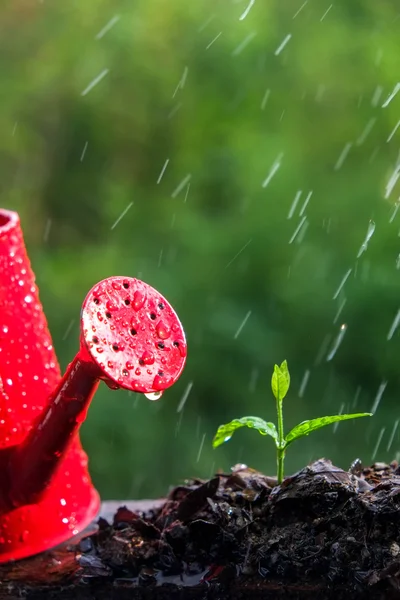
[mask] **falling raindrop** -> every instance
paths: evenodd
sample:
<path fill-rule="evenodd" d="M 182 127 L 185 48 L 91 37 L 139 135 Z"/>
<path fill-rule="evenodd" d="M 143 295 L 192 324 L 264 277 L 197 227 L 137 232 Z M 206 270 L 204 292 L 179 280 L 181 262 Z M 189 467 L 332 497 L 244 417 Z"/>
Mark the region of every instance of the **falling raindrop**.
<path fill-rule="evenodd" d="M 293 201 L 288 214 L 288 219 L 291 219 L 296 209 L 298 203 L 300 199 L 302 192 L 301 190 L 298 190 Z"/>
<path fill-rule="evenodd" d="M 386 108 L 397 94 L 400 90 L 400 81 L 398 84 L 397 82 L 392 92 L 385 101 L 382 105 L 382 108 Z"/>
<path fill-rule="evenodd" d="M 395 126 L 394 128 L 389 135 L 387 139 L 387 143 L 388 141 L 389 143 L 394 136 L 396 132 L 400 125 L 400 119 Z"/>
<path fill-rule="evenodd" d="M 283 50 L 286 46 L 290 40 L 292 36 L 289 32 L 278 47 L 274 52 L 275 56 L 278 56 Z"/>
<path fill-rule="evenodd" d="M 222 31 L 218 33 L 210 42 L 206 47 L 206 50 L 208 50 L 215 42 L 221 35 L 222 33 Z"/>
<path fill-rule="evenodd" d="M 247 16 L 249 13 L 255 2 L 255 0 L 250 0 L 248 5 L 244 11 L 239 18 L 239 20 L 244 20 Z"/>
<path fill-rule="evenodd" d="M 379 435 L 377 441 L 376 445 L 372 454 L 372 461 L 374 461 L 378 452 L 382 439 L 386 429 L 384 426 L 381 430 Z"/>
<path fill-rule="evenodd" d="M 177 186 L 171 195 L 172 198 L 176 198 L 179 194 L 190 181 L 192 176 L 190 175 L 192 174 L 188 174 Z"/>
<path fill-rule="evenodd" d="M 127 213 L 132 206 L 134 202 L 130 202 L 129 204 L 121 214 L 116 220 L 111 227 L 111 230 L 113 230 L 119 223 L 122 219 Z"/>
<path fill-rule="evenodd" d="M 324 13 L 320 19 L 320 22 L 322 22 L 325 18 L 331 9 L 332 9 L 333 5 L 332 3 Z"/>
<path fill-rule="evenodd" d="M 333 299 L 336 299 L 338 296 L 343 287 L 346 282 L 352 271 L 352 269 L 349 269 L 344 276 L 337 289 L 333 297 Z"/>
<path fill-rule="evenodd" d="M 351 149 L 353 144 L 349 142 L 349 143 L 346 144 L 338 158 L 336 163 L 334 167 L 334 170 L 339 170 L 343 165 L 343 164 L 347 157 Z"/>
<path fill-rule="evenodd" d="M 396 330 L 400 323 L 400 309 L 399 309 L 394 319 L 390 328 L 387 336 L 387 340 L 390 340 L 393 336 Z"/>
<path fill-rule="evenodd" d="M 291 245 L 296 238 L 303 226 L 305 222 L 307 217 L 305 216 L 303 216 L 299 224 L 295 230 L 292 236 L 289 241 L 289 245 L 290 243 Z"/>
<path fill-rule="evenodd" d="M 202 437 L 200 445 L 197 456 L 196 461 L 197 462 L 201 461 L 200 460 L 201 455 L 203 448 L 206 436 L 206 433 L 204 433 Z"/>
<path fill-rule="evenodd" d="M 262 188 L 266 188 L 276 173 L 279 169 L 280 168 L 283 156 L 283 153 L 280 153 L 273 164 L 267 176 L 262 183 Z"/>
<path fill-rule="evenodd" d="M 85 89 L 81 92 L 81 96 L 86 96 L 103 78 L 109 73 L 109 69 L 104 69 L 100 74 L 91 81 Z"/>
<path fill-rule="evenodd" d="M 120 19 L 120 15 L 117 14 L 109 20 L 107 24 L 101 29 L 95 37 L 96 40 L 102 39 L 107 32 L 113 27 L 115 26 Z"/>
<path fill-rule="evenodd" d="M 395 422 L 390 436 L 387 447 L 387 451 L 389 451 L 393 443 L 394 439 L 399 423 L 400 420 L 398 418 Z"/>
<path fill-rule="evenodd" d="M 328 362 L 332 360 L 341 344 L 347 330 L 347 326 L 346 324 L 342 324 L 341 326 L 338 334 L 326 359 Z"/>
<path fill-rule="evenodd" d="M 310 374 L 310 370 L 307 369 L 304 374 L 303 378 L 301 382 L 299 392 L 298 394 L 300 398 L 302 398 L 304 394 L 305 390 L 309 380 Z"/>
<path fill-rule="evenodd" d="M 376 226 L 374 221 L 370 220 L 369 223 L 366 236 L 361 246 L 357 255 L 358 259 L 366 250 L 368 246 L 368 244 L 371 238 L 375 231 Z"/>
<path fill-rule="evenodd" d="M 389 223 L 392 223 L 394 220 L 400 207 L 400 199 L 398 199 L 395 204 L 394 208 L 389 220 Z"/>
<path fill-rule="evenodd" d="M 270 89 L 267 89 L 262 99 L 261 104 L 261 110 L 264 110 L 268 101 L 270 94 Z"/>
<path fill-rule="evenodd" d="M 178 405 L 177 409 L 177 413 L 178 413 L 182 412 L 186 402 L 192 389 L 193 385 L 193 381 L 191 381 L 187 386 Z"/>
<path fill-rule="evenodd" d="M 370 412 L 374 414 L 375 414 L 378 408 L 385 390 L 388 382 L 387 381 L 383 381 L 380 385 L 377 392 L 375 399 Z"/>
<path fill-rule="evenodd" d="M 387 184 L 386 183 L 385 195 L 385 199 L 388 199 L 394 188 L 400 176 L 400 165 L 398 162 L 395 167 L 393 172 L 390 177 Z"/>
<path fill-rule="evenodd" d="M 371 118 L 368 122 L 358 139 L 357 138 L 356 145 L 358 146 L 362 145 L 364 143 L 376 122 L 377 118 Z"/>
<path fill-rule="evenodd" d="M 305 1 L 300 7 L 294 15 L 293 18 L 294 20 L 303 9 L 307 4 L 308 2 L 308 0 L 305 0 Z"/>
<path fill-rule="evenodd" d="M 299 216 L 303 216 L 303 215 L 308 204 L 310 200 L 313 193 L 312 189 L 308 194 L 299 213 Z"/>
<path fill-rule="evenodd" d="M 236 332 L 234 336 L 234 339 L 237 339 L 247 322 L 250 316 L 252 311 L 248 311 L 246 315 Z"/>
<path fill-rule="evenodd" d="M 242 52 L 249 44 L 254 38 L 256 36 L 256 32 L 253 31 L 248 34 L 244 39 L 232 52 L 232 56 L 237 56 L 241 54 Z"/>
<path fill-rule="evenodd" d="M 169 162 L 169 158 L 167 158 L 164 164 L 157 180 L 157 184 L 160 184 L 161 181 L 167 167 Z"/>

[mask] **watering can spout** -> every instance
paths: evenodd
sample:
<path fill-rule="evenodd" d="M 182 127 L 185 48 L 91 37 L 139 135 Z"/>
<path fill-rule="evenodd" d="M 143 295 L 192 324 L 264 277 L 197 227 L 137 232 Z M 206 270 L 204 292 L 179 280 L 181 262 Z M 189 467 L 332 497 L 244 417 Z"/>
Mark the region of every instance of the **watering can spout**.
<path fill-rule="evenodd" d="M 14 474 L 10 496 L 14 506 L 37 501 L 50 484 L 53 475 L 86 416 L 91 401 L 100 381 L 104 380 L 111 389 L 121 388 L 155 397 L 161 397 L 161 392 L 172 385 L 180 376 L 186 360 L 186 342 L 182 327 L 176 314 L 165 298 L 153 288 L 137 279 L 122 277 L 112 277 L 98 283 L 89 293 L 84 303 L 81 314 L 81 339 L 79 351 L 51 396 L 46 408 L 25 440 L 15 451 L 11 461 L 11 467 Z"/>
<path fill-rule="evenodd" d="M 52 547 L 83 530 L 95 517 L 99 508 L 99 497 L 91 482 L 87 467 L 87 457 L 80 444 L 78 429 L 85 419 L 91 400 L 101 380 L 112 389 L 121 388 L 157 397 L 177 380 L 181 373 L 186 359 L 186 341 L 179 319 L 167 300 L 152 287 L 136 279 L 125 277 L 113 277 L 103 280 L 91 289 L 83 304 L 80 321 L 80 343 L 78 353 L 61 376 L 25 247 L 17 213 L 0 209 L 0 563 L 28 556 Z"/>

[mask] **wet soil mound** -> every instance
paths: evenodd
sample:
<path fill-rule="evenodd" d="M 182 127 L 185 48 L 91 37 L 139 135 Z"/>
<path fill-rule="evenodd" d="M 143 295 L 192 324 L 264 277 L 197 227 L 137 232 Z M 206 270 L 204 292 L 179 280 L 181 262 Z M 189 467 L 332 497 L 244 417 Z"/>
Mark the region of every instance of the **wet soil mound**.
<path fill-rule="evenodd" d="M 389 465 L 378 463 L 364 470 L 357 460 L 348 472 L 334 466 L 328 460 L 320 459 L 277 486 L 275 480 L 242 465 L 237 465 L 230 474 L 218 474 L 209 481 L 193 480 L 173 489 L 164 503 L 148 512 L 138 512 L 122 506 L 110 521 L 100 519 L 98 532 L 81 540 L 76 550 L 76 567 L 68 576 L 68 582 L 58 581 L 58 589 L 33 586 L 24 589 L 25 598 L 143 598 L 160 599 L 213 598 L 221 600 L 232 598 L 347 598 L 400 598 L 400 470 L 396 462 Z"/>

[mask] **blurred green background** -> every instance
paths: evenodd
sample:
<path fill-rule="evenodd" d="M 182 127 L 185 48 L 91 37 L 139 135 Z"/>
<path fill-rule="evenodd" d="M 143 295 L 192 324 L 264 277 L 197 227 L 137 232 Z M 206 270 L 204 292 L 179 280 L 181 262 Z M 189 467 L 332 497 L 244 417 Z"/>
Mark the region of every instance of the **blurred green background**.
<path fill-rule="evenodd" d="M 325 455 L 346 469 L 354 458 L 388 460 L 398 456 L 400 328 L 394 327 L 399 308 L 400 215 L 396 215 L 398 190 L 400 94 L 394 94 L 398 82 L 400 9 L 394 0 L 289 1 L 241 0 L 105 0 L 58 3 L 34 0 L 5 0 L 0 11 L 0 70 L 2 77 L 0 123 L 1 204 L 20 213 L 29 252 L 56 347 L 63 370 L 77 349 L 80 305 L 89 288 L 100 279 L 113 275 L 137 276 L 158 289 L 173 304 L 184 325 L 188 340 L 188 363 L 180 380 L 157 402 L 100 386 L 81 432 L 89 456 L 92 476 L 104 498 L 156 497 L 188 476 L 207 477 L 240 461 L 270 473 L 276 469 L 272 442 L 248 430 L 237 433 L 230 443 L 214 451 L 210 445 L 218 424 L 249 413 L 275 420 L 270 381 L 273 364 L 287 358 L 292 376 L 292 387 L 285 403 L 287 428 L 304 419 L 337 412 L 377 409 L 374 419 L 350 422 L 318 432 L 294 445 L 286 460 L 288 473 L 300 468 L 307 462 Z M 372 220 L 376 228 L 364 252 L 360 251 Z M 335 353 L 335 341 L 343 324 L 348 327 Z"/>

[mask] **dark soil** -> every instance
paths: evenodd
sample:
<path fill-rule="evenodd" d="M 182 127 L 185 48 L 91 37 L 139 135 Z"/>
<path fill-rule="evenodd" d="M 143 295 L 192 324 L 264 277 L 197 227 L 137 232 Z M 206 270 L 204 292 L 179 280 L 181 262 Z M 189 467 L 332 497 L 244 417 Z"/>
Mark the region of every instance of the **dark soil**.
<path fill-rule="evenodd" d="M 377 598 L 381 599 L 400 598 L 400 469 L 396 462 L 389 465 L 378 463 L 364 470 L 357 460 L 348 472 L 333 466 L 328 460 L 320 459 L 277 486 L 275 480 L 242 465 L 235 467 L 230 474 L 218 474 L 209 481 L 193 480 L 173 489 L 166 500 L 159 506 L 143 513 L 121 506 L 110 520 L 100 519 L 98 531 L 80 541 L 62 577 L 50 577 L 52 584 L 48 586 L 27 574 L 29 561 L 21 561 L 14 569 L 0 568 L 0 597 L 53 598 L 60 600 L 67 598 L 197 599 L 296 598 L 328 599 Z"/>

